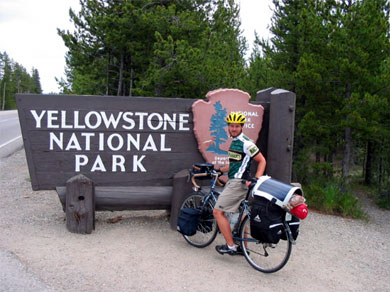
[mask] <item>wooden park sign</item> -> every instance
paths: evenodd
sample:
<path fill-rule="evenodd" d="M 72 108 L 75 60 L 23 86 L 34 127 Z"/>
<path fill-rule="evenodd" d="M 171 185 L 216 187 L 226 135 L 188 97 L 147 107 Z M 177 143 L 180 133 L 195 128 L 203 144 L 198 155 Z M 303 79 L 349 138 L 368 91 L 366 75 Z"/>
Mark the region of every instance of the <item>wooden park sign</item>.
<path fill-rule="evenodd" d="M 268 173 L 276 178 L 289 182 L 291 175 L 291 150 L 294 118 L 295 94 L 285 91 L 272 94 L 277 91 L 273 88 L 258 93 L 258 101 L 253 105 L 249 104 L 249 94 L 236 89 L 224 89 L 210 92 L 207 96 L 208 102 L 193 99 L 133 97 L 54 95 L 17 94 L 16 98 L 31 182 L 33 190 L 56 190 L 65 209 L 66 201 L 67 183 L 79 175 L 85 175 L 94 187 L 94 204 L 96 210 L 153 209 L 177 209 L 178 199 L 186 190 L 175 190 L 175 176 L 182 171 L 190 168 L 193 163 L 207 161 L 219 164 L 225 158 L 210 158 L 207 153 L 218 152 L 223 157 L 229 143 L 223 116 L 232 111 L 241 111 L 247 114 L 250 122 L 244 132 L 256 141 L 267 160 L 267 167 L 274 163 L 274 173 Z M 278 136 L 278 143 L 269 144 L 269 136 L 277 134 L 272 132 L 270 122 L 279 123 L 280 116 L 288 116 L 284 125 L 273 126 L 278 129 L 288 128 L 287 138 Z M 281 161 L 280 153 L 274 154 L 276 159 L 267 156 L 268 149 L 278 149 L 282 146 L 288 161 Z M 275 106 L 273 112 L 270 112 L 273 100 L 288 100 L 287 105 L 290 110 L 281 109 Z M 284 177 L 278 176 L 278 169 L 287 165 L 290 170 Z"/>

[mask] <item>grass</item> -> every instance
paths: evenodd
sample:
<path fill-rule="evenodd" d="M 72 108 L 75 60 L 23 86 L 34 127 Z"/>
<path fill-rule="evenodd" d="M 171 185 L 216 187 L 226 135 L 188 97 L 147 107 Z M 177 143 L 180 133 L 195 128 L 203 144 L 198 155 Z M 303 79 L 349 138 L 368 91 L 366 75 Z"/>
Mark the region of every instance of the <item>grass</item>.
<path fill-rule="evenodd" d="M 354 180 L 352 184 L 352 188 L 361 191 L 374 201 L 379 208 L 390 210 L 390 198 L 389 191 L 381 191 L 375 186 L 369 186 L 365 184 L 362 180 L 358 178 Z"/>
<path fill-rule="evenodd" d="M 335 179 L 328 181 L 319 181 L 321 180 L 314 181 L 305 188 L 304 189 L 306 198 L 310 209 L 310 207 L 324 213 L 329 214 L 339 215 L 352 218 L 361 219 L 367 219 L 367 215 L 363 211 L 361 204 L 358 198 L 353 194 L 353 190 L 350 189 L 344 190 L 341 183 Z"/>

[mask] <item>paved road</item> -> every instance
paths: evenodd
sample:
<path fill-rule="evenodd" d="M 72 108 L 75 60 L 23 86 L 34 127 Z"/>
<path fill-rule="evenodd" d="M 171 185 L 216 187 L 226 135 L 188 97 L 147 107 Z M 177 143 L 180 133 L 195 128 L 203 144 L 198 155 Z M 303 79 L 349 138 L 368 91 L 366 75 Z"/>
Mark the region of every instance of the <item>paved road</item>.
<path fill-rule="evenodd" d="M 8 156 L 20 149 L 23 145 L 19 121 L 18 114 L 16 110 L 9 111 L 0 111 L 0 159 Z"/>
<path fill-rule="evenodd" d="M 35 275 L 29 272 L 27 266 L 19 260 L 19 258 L 12 253 L 4 250 L 0 248 L 0 292 L 55 292 L 48 288 L 44 282 Z"/>
<path fill-rule="evenodd" d="M 19 291 L 30 292 L 46 292 L 53 291 L 46 287 L 45 283 L 35 275 L 30 273 L 25 263 L 21 262 L 17 256 L 1 248 L 0 249 L 0 292 L 15 292 Z M 0 159 L 9 156 L 22 147 L 23 147 L 23 143 L 17 110 L 13 110 L 9 111 L 0 111 Z"/>

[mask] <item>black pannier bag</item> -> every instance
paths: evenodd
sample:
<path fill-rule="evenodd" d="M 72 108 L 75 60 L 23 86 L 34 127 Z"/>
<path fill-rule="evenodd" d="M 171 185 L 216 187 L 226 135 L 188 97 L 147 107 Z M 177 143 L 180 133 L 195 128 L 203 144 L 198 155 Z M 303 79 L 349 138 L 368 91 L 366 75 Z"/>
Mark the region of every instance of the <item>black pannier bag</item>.
<path fill-rule="evenodd" d="M 255 196 L 251 209 L 250 228 L 252 237 L 264 243 L 271 243 L 275 244 L 279 242 L 280 239 L 283 232 L 283 218 L 285 215 L 285 211 L 278 206 L 273 203 L 275 202 L 270 201 L 263 197 Z"/>
<path fill-rule="evenodd" d="M 195 234 L 197 230 L 197 227 L 200 215 L 200 210 L 195 209 L 191 208 L 183 208 L 180 213 L 178 218 L 177 229 L 178 231 L 184 235 L 191 236 Z"/>
<path fill-rule="evenodd" d="M 289 226 L 293 239 L 296 240 L 299 234 L 300 219 L 293 215 L 289 214 L 287 214 L 291 216 L 291 219 L 287 219 L 286 217 L 286 222 Z M 286 234 L 284 232 L 281 237 L 281 239 L 286 240 L 287 240 Z"/>

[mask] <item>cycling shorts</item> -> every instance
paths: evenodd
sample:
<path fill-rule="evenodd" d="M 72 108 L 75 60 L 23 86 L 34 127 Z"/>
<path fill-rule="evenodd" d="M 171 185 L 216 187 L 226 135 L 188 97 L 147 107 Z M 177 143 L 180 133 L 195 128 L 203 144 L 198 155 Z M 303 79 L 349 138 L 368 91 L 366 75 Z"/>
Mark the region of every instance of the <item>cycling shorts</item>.
<path fill-rule="evenodd" d="M 225 186 L 216 203 L 215 208 L 216 209 L 226 212 L 233 212 L 237 211 L 241 202 L 245 199 L 248 189 L 247 185 L 242 183 L 242 179 L 230 179 Z"/>

